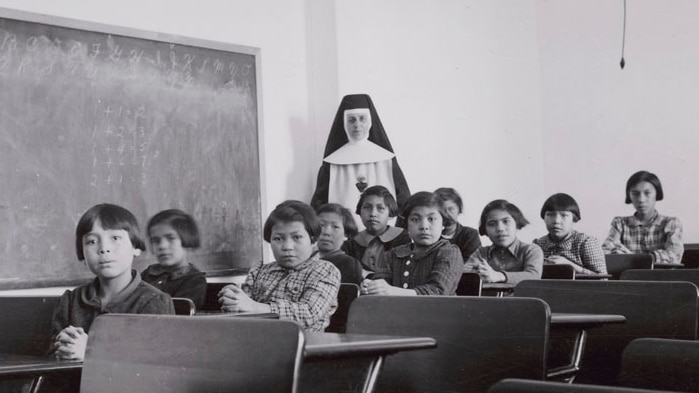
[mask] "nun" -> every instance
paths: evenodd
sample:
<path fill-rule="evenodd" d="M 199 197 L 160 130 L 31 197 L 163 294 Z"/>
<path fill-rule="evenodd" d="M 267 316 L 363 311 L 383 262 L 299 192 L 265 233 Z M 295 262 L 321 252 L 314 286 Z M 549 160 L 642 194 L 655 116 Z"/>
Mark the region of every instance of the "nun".
<path fill-rule="evenodd" d="M 365 94 L 345 95 L 339 106 L 326 144 L 323 162 L 318 174 L 316 188 L 311 201 L 312 207 L 317 208 L 326 203 L 338 203 L 351 210 L 355 208 L 361 194 L 366 188 L 377 185 L 383 185 L 394 195 L 400 210 L 410 195 L 408 186 L 385 131 L 370 97 Z"/>

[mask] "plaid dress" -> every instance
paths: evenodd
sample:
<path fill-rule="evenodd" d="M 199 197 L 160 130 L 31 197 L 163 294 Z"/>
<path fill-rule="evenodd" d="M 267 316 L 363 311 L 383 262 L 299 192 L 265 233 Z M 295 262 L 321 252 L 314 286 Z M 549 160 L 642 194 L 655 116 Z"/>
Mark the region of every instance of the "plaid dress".
<path fill-rule="evenodd" d="M 533 243 L 541 247 L 545 258 L 554 255 L 562 256 L 582 268 L 582 273 L 588 274 L 595 273 L 606 274 L 607 272 L 604 253 L 598 240 L 594 237 L 573 230 L 562 241 L 555 241 L 548 235 L 542 237 L 534 240 Z"/>
<path fill-rule="evenodd" d="M 634 216 L 616 217 L 612 220 L 609 234 L 602 246 L 605 253 L 648 253 L 652 255 L 654 263 L 680 263 L 684 249 L 682 239 L 682 225 L 679 219 L 661 215 L 656 211 L 655 216 L 645 225 Z"/>
<path fill-rule="evenodd" d="M 278 314 L 281 319 L 292 320 L 300 324 L 304 329 L 312 331 L 323 331 L 325 327 L 329 325 L 330 317 L 335 311 L 337 307 L 337 295 L 340 284 L 340 272 L 334 265 L 329 262 L 319 259 L 317 252 L 295 270 L 285 268 L 276 263 L 262 264 L 250 270 L 242 287 L 243 291 L 252 299 L 257 302 L 270 304 L 271 312 Z"/>

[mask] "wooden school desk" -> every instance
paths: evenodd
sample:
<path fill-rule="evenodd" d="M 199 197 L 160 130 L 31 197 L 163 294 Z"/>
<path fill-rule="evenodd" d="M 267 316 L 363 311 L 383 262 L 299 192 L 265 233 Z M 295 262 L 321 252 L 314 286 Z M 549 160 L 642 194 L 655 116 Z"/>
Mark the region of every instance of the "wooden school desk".
<path fill-rule="evenodd" d="M 304 351 L 304 362 L 301 373 L 300 390 L 304 392 L 316 391 L 321 392 L 333 391 L 326 383 L 332 381 L 332 386 L 337 386 L 333 369 L 340 367 L 345 369 L 349 367 L 353 368 L 347 375 L 352 376 L 345 383 L 355 389 L 361 386 L 361 392 L 373 392 L 375 384 L 386 356 L 398 352 L 434 348 L 438 344 L 434 338 L 426 337 L 355 334 L 314 332 L 305 332 L 306 343 Z"/>
<path fill-rule="evenodd" d="M 82 368 L 82 361 L 68 361 L 56 360 L 54 357 L 48 356 L 17 355 L 13 354 L 0 353 L 0 380 L 6 380 L 20 378 L 31 378 L 32 381 L 28 391 L 31 393 L 39 392 L 45 376 L 56 373 L 75 372 L 79 372 Z"/>
<path fill-rule="evenodd" d="M 577 273 L 575 279 L 582 280 L 603 280 L 610 279 L 613 277 L 611 274 L 593 273 Z"/>
<path fill-rule="evenodd" d="M 436 347 L 436 340 L 428 337 L 416 337 L 306 332 L 302 371 L 301 380 L 302 391 L 324 391 L 323 382 L 333 375 L 325 373 L 326 366 L 337 360 L 350 360 L 357 367 L 357 379 L 352 383 L 362 387 L 362 392 L 372 392 L 385 357 L 391 354 L 403 351 L 432 348 Z M 48 356 L 36 356 L 0 354 L 0 379 L 24 377 L 35 378 L 30 392 L 38 392 L 45 374 L 80 371 L 83 365 L 83 361 L 60 361 Z"/>
<path fill-rule="evenodd" d="M 616 324 L 625 323 L 626 319 L 623 315 L 609 314 L 567 313 L 559 313 L 555 312 L 551 314 L 551 327 L 550 336 L 553 338 L 560 334 L 569 331 L 575 332 L 574 345 L 570 357 L 570 361 L 568 364 L 547 370 L 547 379 L 563 380 L 571 384 L 580 370 L 580 366 L 587 338 L 587 331 L 592 328 L 599 327 L 609 324 Z"/>
<path fill-rule="evenodd" d="M 481 290 L 483 296 L 489 296 L 502 297 L 506 294 L 512 293 L 514 289 L 517 284 L 511 283 L 482 283 Z"/>
<path fill-rule="evenodd" d="M 663 282 L 608 280 L 527 280 L 519 283 L 515 289 L 514 296 L 544 299 L 553 312 L 596 314 L 618 314 L 626 317 L 626 323 L 600 326 L 589 331 L 580 370 L 575 378 L 577 383 L 609 384 L 615 382 L 618 375 L 623 349 L 633 338 L 650 337 L 694 340 L 697 336 L 698 299 L 696 286 L 688 282 Z"/>
<path fill-rule="evenodd" d="M 228 317 L 251 318 L 275 319 L 279 319 L 279 315 L 275 313 L 245 312 L 223 312 L 220 310 L 197 310 L 193 317 Z"/>

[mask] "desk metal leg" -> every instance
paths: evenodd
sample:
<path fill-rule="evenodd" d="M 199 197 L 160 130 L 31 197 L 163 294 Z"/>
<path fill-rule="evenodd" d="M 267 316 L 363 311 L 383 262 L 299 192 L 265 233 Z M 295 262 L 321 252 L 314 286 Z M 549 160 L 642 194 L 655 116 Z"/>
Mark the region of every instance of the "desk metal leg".
<path fill-rule="evenodd" d="M 580 365 L 582 358 L 587 336 L 587 332 L 585 329 L 581 329 L 577 334 L 571 358 L 570 364 L 550 370 L 547 374 L 547 379 L 558 378 L 562 378 L 566 383 L 572 384 L 577 373 L 580 369 Z"/>
<path fill-rule="evenodd" d="M 39 393 L 40 389 L 45 377 L 43 376 L 38 376 L 33 378 L 29 391 L 31 393 Z"/>
<path fill-rule="evenodd" d="M 380 355 L 375 358 L 369 366 L 369 369 L 363 387 L 362 392 L 367 393 L 372 393 L 374 390 L 378 376 L 384 360 L 384 356 Z"/>

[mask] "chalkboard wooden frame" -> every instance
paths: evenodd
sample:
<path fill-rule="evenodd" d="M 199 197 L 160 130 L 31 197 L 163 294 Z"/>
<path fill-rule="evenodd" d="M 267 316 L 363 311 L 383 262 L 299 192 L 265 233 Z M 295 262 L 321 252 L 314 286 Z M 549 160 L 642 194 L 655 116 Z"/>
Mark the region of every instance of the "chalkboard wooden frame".
<path fill-rule="evenodd" d="M 131 175 L 132 188 L 114 189 L 112 172 L 109 172 L 110 182 L 86 189 L 94 194 L 74 206 L 61 193 L 42 190 L 43 198 L 37 198 L 17 185 L 28 186 L 26 178 L 17 183 L 23 173 L 34 169 L 25 170 L 30 159 L 45 155 L 60 158 L 53 166 L 66 166 L 67 172 L 56 175 L 49 169 L 44 169 L 60 183 L 73 183 L 80 175 L 83 164 L 97 166 L 104 153 L 96 154 L 95 150 L 106 149 L 110 154 L 118 148 L 94 142 L 91 156 L 84 160 L 70 157 L 80 157 L 86 147 L 72 149 L 70 135 L 53 138 L 55 135 L 42 135 L 33 139 L 43 150 L 29 154 L 16 147 L 18 133 L 0 129 L 0 143 L 8 142 L 4 149 L 0 146 L 0 155 L 14 154 L 14 166 L 0 158 L 0 165 L 14 168 L 0 168 L 0 182 L 9 183 L 12 188 L 0 184 L 0 290 L 80 284 L 94 277 L 83 264 L 75 258 L 74 241 L 75 226 L 81 214 L 95 203 L 116 203 L 132 210 L 144 231 L 147 219 L 161 209 L 179 208 L 193 215 L 201 227 L 203 248 L 191 254 L 190 260 L 211 276 L 242 274 L 263 259 L 262 211 L 264 211 L 264 149 L 263 142 L 260 48 L 200 39 L 0 8 L 0 22 L 8 22 L 0 26 L 0 83 L 10 81 L 15 84 L 13 93 L 4 95 L 0 89 L 0 103 L 13 101 L 27 86 L 15 81 L 22 78 L 2 79 L 7 70 L 25 70 L 40 61 L 30 49 L 48 52 L 52 44 L 64 55 L 76 47 L 87 50 L 89 57 L 90 44 L 100 46 L 93 39 L 111 45 L 110 51 L 124 42 L 123 59 L 116 59 L 125 63 L 131 46 L 131 54 L 144 47 L 153 65 L 148 74 L 130 71 L 134 76 L 155 76 L 154 79 L 167 79 L 168 85 L 153 85 L 161 94 L 154 93 L 147 98 L 139 98 L 156 108 L 149 108 L 155 116 L 165 114 L 177 117 L 168 127 L 178 138 L 167 138 L 170 144 L 158 151 L 152 148 L 158 141 L 151 141 L 151 152 L 144 153 L 142 168 L 122 169 L 120 182 Z M 188 121 L 183 112 L 192 111 L 195 115 L 208 115 L 205 109 L 192 109 L 194 105 L 160 104 L 160 101 L 173 101 L 182 96 L 182 92 L 162 94 L 167 88 L 195 85 L 198 80 L 202 86 L 209 83 L 217 96 L 207 96 L 208 92 L 197 90 L 203 99 L 217 99 L 234 91 L 244 104 L 235 102 L 214 113 L 222 125 L 217 130 L 220 133 L 206 134 L 203 138 L 192 136 L 200 130 L 189 131 L 188 137 L 179 142 L 170 142 L 179 139 L 181 130 Z M 76 85 L 82 83 L 82 92 L 69 84 L 63 100 L 48 101 L 59 106 L 70 100 L 71 89 L 92 106 L 84 113 L 93 112 L 81 126 L 89 125 L 85 135 L 76 136 L 106 140 L 106 137 L 95 138 L 95 130 L 112 135 L 114 125 L 110 117 L 105 123 L 103 112 L 113 117 L 111 110 L 132 103 L 132 98 L 121 90 L 138 89 L 142 82 L 121 86 L 120 94 L 125 98 L 115 98 L 114 108 L 92 97 L 90 84 L 105 88 L 107 82 L 94 78 L 78 78 Z M 14 55 L 8 48 L 13 45 L 8 39 L 13 31 L 2 28 L 6 26 L 37 32 L 37 34 L 25 37 L 23 61 L 10 57 Z M 147 166 L 147 158 L 153 166 L 159 156 L 182 171 L 174 174 L 155 168 L 155 175 L 179 176 L 157 183 L 158 176 L 152 176 Z M 212 154 L 210 157 L 199 151 L 190 158 L 188 164 L 174 163 L 173 158 L 187 158 L 182 152 L 201 146 L 210 149 L 223 146 L 235 154 Z M 57 71 L 64 80 L 74 70 L 62 63 L 60 72 L 53 69 L 39 76 L 33 75 L 36 84 L 45 83 Z M 107 60 L 90 65 L 92 73 L 103 72 L 107 80 L 126 71 L 105 72 Z M 170 196 L 181 191 L 171 184 L 183 182 L 188 174 L 194 179 L 188 194 Z M 82 199 L 86 186 L 62 185 L 73 198 Z M 65 34 L 66 40 L 48 39 L 45 50 L 39 45 L 47 28 L 54 34 Z M 133 266 L 139 271 L 155 261 L 148 251 Z M 218 167 L 203 176 L 195 168 L 207 166 L 212 157 Z M 59 112 L 62 108 L 32 107 L 32 112 Z M 130 147 L 134 151 L 134 163 L 137 150 L 143 150 L 144 143 L 137 144 L 136 138 Z M 34 199 L 41 199 L 42 208 L 31 205 Z M 168 63 L 173 70 L 178 66 L 177 76 L 162 64 Z M 47 174 L 38 170 L 36 176 L 46 180 Z M 142 198 L 130 195 L 140 189 L 144 195 Z M 235 183 L 234 193 L 225 188 L 229 183 Z M 181 66 L 189 60 L 191 64 L 188 72 Z M 232 174 L 214 170 L 228 167 Z M 146 184 L 146 175 L 157 178 Z M 150 135 L 143 131 L 140 142 Z M 16 51 L 21 39 L 14 41 Z M 72 49 L 64 43 L 72 40 Z M 136 135 L 136 123 L 130 133 Z M 125 155 L 123 142 L 120 154 Z M 68 116 L 57 118 L 65 122 Z M 101 179 L 107 169 L 98 174 Z M 0 127 L 8 126 L 0 120 Z M 93 183 L 97 170 L 93 169 Z M 119 163 L 128 168 L 130 163 Z M 112 171 L 112 164 L 106 166 Z M 64 203 L 52 206 L 54 202 Z"/>

